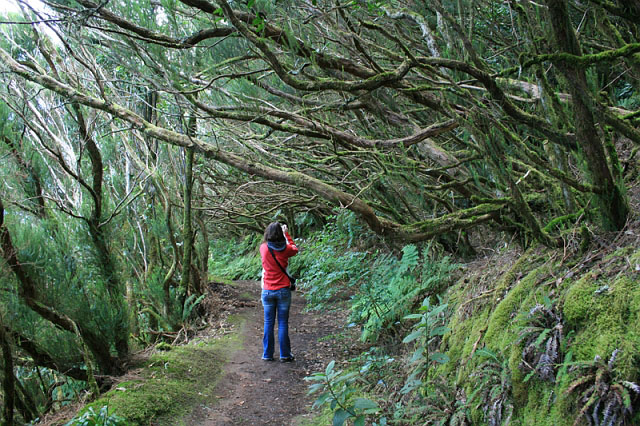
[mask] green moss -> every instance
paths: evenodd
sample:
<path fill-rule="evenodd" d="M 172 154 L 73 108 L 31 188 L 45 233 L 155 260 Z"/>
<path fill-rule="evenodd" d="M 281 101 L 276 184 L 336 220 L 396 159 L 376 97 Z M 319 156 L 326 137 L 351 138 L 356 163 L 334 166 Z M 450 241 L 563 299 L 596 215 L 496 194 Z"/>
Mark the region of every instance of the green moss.
<path fill-rule="evenodd" d="M 628 246 L 626 247 L 622 247 L 617 249 L 617 250 L 605 257 L 605 262 L 607 262 L 616 259 L 623 261 L 625 257 L 626 257 L 634 253 L 634 247 Z M 640 250 L 636 253 L 640 254 Z"/>
<path fill-rule="evenodd" d="M 232 287 L 237 287 L 237 284 L 232 281 L 231 279 L 216 275 L 209 275 L 209 280 L 210 282 L 214 282 L 220 284 L 228 285 Z"/>
<path fill-rule="evenodd" d="M 485 341 L 490 348 L 497 350 L 502 350 L 508 347 L 518 336 L 518 334 L 522 327 L 521 323 L 526 316 L 530 308 L 543 299 L 542 292 L 537 292 L 536 288 L 540 281 L 540 278 L 548 273 L 549 266 L 545 265 L 535 269 L 519 280 L 497 305 L 489 320 Z"/>
<path fill-rule="evenodd" d="M 455 332 L 446 336 L 442 347 L 449 347 L 447 354 L 452 361 L 439 366 L 436 373 L 448 376 L 452 374 L 457 374 L 456 381 L 462 381 L 469 373 L 468 365 L 475 342 L 480 340 L 481 336 L 485 329 L 486 319 L 488 317 L 489 309 L 485 309 L 473 316 L 473 320 L 469 319 L 461 321 L 458 323 L 453 324 Z"/>
<path fill-rule="evenodd" d="M 640 249 L 638 250 L 637 250 L 629 256 L 629 260 L 632 270 L 634 270 L 635 271 L 637 266 L 640 265 Z"/>
<path fill-rule="evenodd" d="M 498 281 L 495 277 L 498 272 L 490 267 L 477 275 L 464 277 L 448 290 L 447 301 L 454 310 L 449 325 L 451 332 L 443 338 L 442 349 L 447 351 L 451 361 L 437 368 L 437 374 L 447 377 L 465 390 L 468 396 L 475 392 L 473 374 L 480 360 L 471 356 L 473 350 L 485 347 L 507 358 L 515 410 L 511 424 L 550 426 L 573 426 L 579 407 L 575 395 L 567 393 L 568 386 L 577 378 L 568 369 L 576 362 L 593 360 L 594 356 L 609 357 L 614 349 L 620 349 L 616 364 L 616 373 L 621 380 L 640 381 L 640 293 L 639 281 L 635 269 L 640 263 L 640 250 L 632 245 L 617 250 L 586 271 L 582 270 L 584 257 L 565 258 L 558 264 L 547 261 L 554 256 L 554 251 L 537 248 L 530 249 L 506 270 Z M 569 360 L 566 352 L 556 375 L 557 382 L 543 382 L 534 376 L 525 382 L 527 374 L 520 369 L 523 345 L 517 342 L 522 329 L 528 326 L 528 313 L 535 304 L 542 303 L 547 296 L 554 301 L 565 322 L 563 344 L 571 354 Z M 484 422 L 483 413 L 475 400 L 472 409 L 472 418 L 480 424 Z M 494 285 L 488 289 L 484 283 L 493 281 Z M 576 275 L 570 278 L 570 270 Z"/>
<path fill-rule="evenodd" d="M 237 334 L 229 334 L 219 339 L 207 341 L 195 341 L 189 345 L 175 347 L 170 351 L 155 353 L 142 367 L 140 379 L 122 383 L 89 405 L 85 409 L 91 406 L 97 409 L 107 404 L 112 412 L 127 419 L 132 425 L 147 425 L 151 420 L 158 425 L 173 425 L 196 404 L 209 399 L 222 372 L 220 367 L 232 352 L 240 348 L 241 342 Z M 238 317 L 228 319 L 232 324 L 243 321 Z"/>
<path fill-rule="evenodd" d="M 620 349 L 616 364 L 616 368 L 625 379 L 635 381 L 638 377 L 638 354 L 640 350 L 640 289 L 637 281 L 623 275 L 612 281 L 595 279 L 592 273 L 582 277 L 567 290 L 564 300 L 563 313 L 568 326 L 575 333 L 571 347 L 577 361 L 590 361 L 597 355 L 606 358 L 616 349 Z"/>

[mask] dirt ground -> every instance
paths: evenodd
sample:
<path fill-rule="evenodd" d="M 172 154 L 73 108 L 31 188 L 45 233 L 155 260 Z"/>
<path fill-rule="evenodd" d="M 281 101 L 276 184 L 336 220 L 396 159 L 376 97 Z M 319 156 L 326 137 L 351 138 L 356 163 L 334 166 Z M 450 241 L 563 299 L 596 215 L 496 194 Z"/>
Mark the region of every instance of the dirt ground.
<path fill-rule="evenodd" d="M 277 321 L 275 330 L 276 362 L 262 361 L 263 310 L 260 301 L 260 287 L 258 282 L 244 280 L 221 297 L 224 299 L 249 301 L 237 304 L 230 312 L 246 319 L 240 327 L 241 348 L 231 355 L 224 369 L 224 374 L 217 386 L 212 398 L 204 404 L 199 405 L 183 423 L 192 426 L 261 425 L 298 425 L 310 416 L 310 408 L 314 397 L 307 395 L 308 383 L 302 379 L 316 371 L 323 370 L 330 360 L 342 358 L 353 350 L 344 335 L 346 315 L 343 311 L 321 312 L 303 312 L 305 305 L 304 299 L 299 292 L 294 292 L 289 322 L 289 329 L 292 351 L 297 359 L 293 363 L 278 363 Z"/>

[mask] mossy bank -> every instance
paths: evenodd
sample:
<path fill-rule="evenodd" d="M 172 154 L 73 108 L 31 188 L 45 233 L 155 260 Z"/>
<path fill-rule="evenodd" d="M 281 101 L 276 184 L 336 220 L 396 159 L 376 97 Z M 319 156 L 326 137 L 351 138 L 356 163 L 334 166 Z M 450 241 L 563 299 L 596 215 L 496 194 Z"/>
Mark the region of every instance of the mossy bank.
<path fill-rule="evenodd" d="M 129 425 L 149 425 L 151 420 L 154 425 L 180 425 L 180 419 L 189 414 L 193 407 L 200 403 L 211 399 L 215 387 L 223 373 L 223 367 L 231 355 L 241 347 L 242 343 L 240 334 L 228 333 L 222 335 L 197 338 L 182 346 L 173 346 L 165 344 L 158 345 L 152 355 L 131 372 L 136 378 L 121 383 L 87 406 L 83 412 L 92 407 L 97 411 L 104 406 L 108 406 L 110 411 L 125 419 Z M 231 316 L 226 320 L 235 328 L 241 328 L 245 318 Z"/>
<path fill-rule="evenodd" d="M 466 275 L 448 290 L 446 298 L 453 310 L 449 325 L 451 332 L 443 338 L 441 346 L 451 360 L 438 368 L 436 374 L 442 376 L 468 400 L 468 414 L 475 425 L 499 421 L 519 425 L 572 425 L 581 416 L 604 416 L 605 407 L 598 398 L 605 398 L 603 390 L 598 393 L 585 392 L 591 380 L 600 380 L 600 387 L 620 394 L 622 406 L 630 408 L 638 402 L 634 385 L 640 378 L 640 250 L 633 246 L 621 246 L 570 259 L 563 252 L 535 247 L 523 252 L 511 252 L 495 258 L 502 266 L 487 264 L 481 269 Z M 535 313 L 541 310 L 552 313 L 556 321 L 545 328 L 535 321 Z M 497 381 L 487 380 L 486 368 L 495 370 Z M 627 417 L 625 422 L 640 423 L 640 417 L 636 413 Z M 584 374 L 585 369 L 596 369 L 597 365 L 602 366 L 593 377 Z M 556 332 L 556 342 L 549 338 Z M 542 356 L 532 357 L 537 350 Z M 534 358 L 538 364 L 530 365 Z M 614 425 L 623 420 L 619 417 Z"/>

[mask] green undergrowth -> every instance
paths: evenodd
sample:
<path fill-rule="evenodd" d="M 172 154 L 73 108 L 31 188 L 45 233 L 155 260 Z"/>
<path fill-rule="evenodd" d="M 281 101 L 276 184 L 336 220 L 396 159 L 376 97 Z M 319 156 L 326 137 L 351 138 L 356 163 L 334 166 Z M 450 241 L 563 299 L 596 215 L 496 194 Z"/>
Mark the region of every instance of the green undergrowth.
<path fill-rule="evenodd" d="M 355 290 L 350 299 L 351 323 L 361 328 L 365 351 L 347 360 L 343 371 L 322 386 L 317 385 L 323 373 L 315 373 L 317 404 L 326 422 L 328 412 L 333 414 L 333 424 L 361 424 L 363 415 L 371 425 L 400 424 L 580 425 L 590 423 L 620 425 L 640 423 L 640 250 L 632 246 L 623 246 L 611 251 L 576 253 L 572 255 L 539 246 L 524 251 L 507 247 L 487 261 L 463 265 L 464 273 L 459 274 L 455 265 L 428 245 L 421 248 L 409 245 L 396 254 L 367 252 L 342 282 Z M 331 293 L 315 282 L 318 305 Z M 344 394 L 344 407 L 330 401 Z M 369 410 L 360 412 L 354 401 Z"/>
<path fill-rule="evenodd" d="M 501 271 L 502 277 L 492 285 L 482 280 L 494 272 L 482 271 L 457 283 L 448 293 L 449 303 L 456 306 L 449 325 L 451 330 L 442 343 L 452 361 L 440 367 L 437 373 L 458 385 L 471 398 L 470 415 L 474 422 L 491 423 L 493 419 L 488 417 L 487 405 L 490 401 L 472 398 L 483 384 L 477 380 L 484 358 L 479 350 L 501 357 L 503 373 L 508 378 L 509 386 L 503 389 L 496 383 L 485 383 L 487 392 L 504 395 L 503 420 L 509 415 L 511 424 L 534 425 L 572 425 L 581 414 L 603 422 L 608 408 L 603 402 L 597 410 L 598 392 L 575 392 L 593 380 L 602 380 L 599 392 L 618 392 L 627 409 L 637 411 L 639 388 L 633 389 L 639 380 L 640 328 L 640 282 L 633 260 L 640 251 L 626 247 L 587 267 L 579 268 L 583 259 L 575 259 L 573 266 L 562 262 L 561 254 L 549 250 L 531 249 L 519 256 L 518 260 Z M 543 366 L 539 358 L 537 364 L 549 370 L 549 379 L 542 380 L 542 370 L 528 371 L 524 355 L 526 346 L 524 336 L 535 331 L 539 332 L 538 338 L 530 343 L 529 349 L 547 355 L 557 355 L 556 361 Z M 544 309 L 557 315 L 554 327 L 532 327 L 532 312 Z M 580 368 L 592 364 L 597 359 L 608 360 L 614 358 L 607 379 L 602 368 L 592 378 L 580 373 Z M 638 413 L 625 419 L 609 417 L 613 424 L 636 424 Z M 554 330 L 560 332 L 556 341 L 547 339 Z M 627 391 L 619 383 L 630 383 Z"/>
<path fill-rule="evenodd" d="M 197 403 L 209 400 L 222 372 L 222 367 L 229 356 L 241 343 L 237 334 L 231 333 L 218 338 L 203 340 L 196 339 L 186 345 L 181 346 L 159 345 L 153 355 L 132 371 L 138 371 L 140 377 L 120 383 L 116 387 L 85 407 L 78 417 L 90 409 L 97 411 L 108 405 L 109 412 L 125 419 L 131 425 L 173 425 L 180 424 L 180 418 L 188 414 Z M 230 317 L 229 321 L 240 327 L 243 319 Z"/>
<path fill-rule="evenodd" d="M 209 269 L 216 281 L 223 282 L 230 280 L 253 280 L 260 279 L 261 265 L 259 253 L 258 249 L 261 237 L 257 235 L 250 235 L 240 239 L 237 238 L 228 240 L 220 239 L 214 240 L 210 247 L 211 257 L 209 260 Z"/>
<path fill-rule="evenodd" d="M 383 243 L 365 244 L 372 239 L 349 212 L 336 215 L 323 230 L 297 240 L 302 252 L 290 262 L 291 269 L 296 273 L 310 308 L 334 309 L 338 300 L 346 301 L 350 314 L 348 327 L 360 329 L 362 352 L 342 361 L 340 372 L 313 373 L 320 422 L 336 424 L 412 424 L 569 425 L 587 423 L 587 417 L 597 424 L 640 424 L 640 249 L 631 245 L 611 249 L 577 250 L 573 253 L 536 246 L 523 250 L 503 245 L 489 258 L 462 265 L 443 255 L 436 243 L 383 248 Z"/>

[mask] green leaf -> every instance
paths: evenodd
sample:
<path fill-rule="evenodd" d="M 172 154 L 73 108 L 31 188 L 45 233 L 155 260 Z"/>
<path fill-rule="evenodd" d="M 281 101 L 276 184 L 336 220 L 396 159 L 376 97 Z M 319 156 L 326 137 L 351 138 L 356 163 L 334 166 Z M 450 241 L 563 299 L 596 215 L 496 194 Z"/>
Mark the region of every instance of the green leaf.
<path fill-rule="evenodd" d="M 337 405 L 337 401 L 338 402 L 336 399 L 332 399 L 330 405 L 330 409 L 333 410 L 334 410 Z"/>
<path fill-rule="evenodd" d="M 316 383 L 314 384 L 309 386 L 308 394 L 311 394 L 316 392 L 324 388 L 324 383 Z"/>
<path fill-rule="evenodd" d="M 346 420 L 347 419 L 352 416 L 352 414 L 345 410 L 341 408 L 340 408 L 334 413 L 333 422 L 333 426 L 342 426 Z"/>
<path fill-rule="evenodd" d="M 448 304 L 442 304 L 444 305 L 439 305 L 429 312 L 429 313 L 431 316 L 435 316 L 443 312 L 448 306 Z"/>
<path fill-rule="evenodd" d="M 330 375 L 332 372 L 335 364 L 335 360 L 332 360 L 327 366 L 325 372 L 326 375 Z"/>
<path fill-rule="evenodd" d="M 441 336 L 445 334 L 451 329 L 445 326 L 439 326 L 432 329 L 429 334 L 429 337 L 437 336 Z"/>
<path fill-rule="evenodd" d="M 365 426 L 365 416 L 363 415 L 359 415 L 354 421 L 354 426 Z"/>
<path fill-rule="evenodd" d="M 332 396 L 330 392 L 325 392 L 319 396 L 313 404 L 314 407 L 319 407 L 325 404 L 329 398 L 330 397 Z"/>
<path fill-rule="evenodd" d="M 378 410 L 379 408 L 377 404 L 375 402 L 365 398 L 357 398 L 354 404 L 354 408 L 360 410 L 366 410 L 373 409 Z"/>
<path fill-rule="evenodd" d="M 418 319 L 422 318 L 423 314 L 411 314 L 404 316 L 404 319 Z"/>
<path fill-rule="evenodd" d="M 498 358 L 494 352 L 484 348 L 480 349 L 478 349 L 474 354 L 474 356 L 479 356 L 489 358 L 497 362 L 499 362 Z"/>
<path fill-rule="evenodd" d="M 410 360 L 410 364 L 412 364 L 416 362 L 424 360 L 424 356 L 423 351 L 424 353 L 424 347 L 422 346 L 415 351 L 411 359 Z"/>
<path fill-rule="evenodd" d="M 419 329 L 414 331 L 404 338 L 402 342 L 404 343 L 408 343 L 414 340 L 423 335 L 423 333 L 421 329 Z"/>
<path fill-rule="evenodd" d="M 449 361 L 450 360 L 449 356 L 443 353 L 437 352 L 430 354 L 430 360 L 434 361 L 438 363 L 443 364 Z"/>

